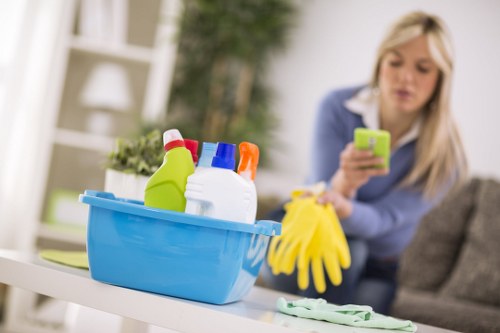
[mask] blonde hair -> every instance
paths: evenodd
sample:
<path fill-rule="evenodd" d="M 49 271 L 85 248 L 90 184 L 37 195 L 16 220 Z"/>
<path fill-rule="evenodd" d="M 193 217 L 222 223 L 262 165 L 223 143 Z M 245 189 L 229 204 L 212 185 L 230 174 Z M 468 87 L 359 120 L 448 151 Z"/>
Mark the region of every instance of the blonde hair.
<path fill-rule="evenodd" d="M 441 192 L 442 188 L 453 181 L 457 186 L 463 183 L 467 176 L 467 160 L 459 132 L 450 110 L 450 95 L 453 66 L 453 51 L 448 31 L 442 20 L 435 16 L 418 11 L 407 14 L 398 20 L 389 30 L 379 47 L 375 66 L 371 82 L 373 88 L 377 87 L 382 57 L 389 51 L 421 35 L 426 35 L 431 56 L 439 69 L 439 77 L 435 91 L 429 101 L 424 107 L 423 114 L 424 118 L 416 145 L 415 162 L 411 171 L 402 181 L 401 186 L 415 186 L 423 191 L 426 197 L 433 197 Z"/>

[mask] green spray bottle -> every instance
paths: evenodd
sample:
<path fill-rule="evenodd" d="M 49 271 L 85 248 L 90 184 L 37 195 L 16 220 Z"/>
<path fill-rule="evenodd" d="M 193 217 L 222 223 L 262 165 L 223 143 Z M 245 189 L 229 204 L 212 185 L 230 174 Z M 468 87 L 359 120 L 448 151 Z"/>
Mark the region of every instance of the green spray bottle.
<path fill-rule="evenodd" d="M 194 172 L 194 165 L 191 153 L 186 147 L 181 134 L 177 129 L 166 130 L 163 136 L 164 148 L 166 152 L 163 163 L 160 167 L 149 179 L 146 186 L 144 202 L 145 206 L 170 210 L 184 212 L 186 204 L 186 199 L 184 195 L 188 176 Z"/>

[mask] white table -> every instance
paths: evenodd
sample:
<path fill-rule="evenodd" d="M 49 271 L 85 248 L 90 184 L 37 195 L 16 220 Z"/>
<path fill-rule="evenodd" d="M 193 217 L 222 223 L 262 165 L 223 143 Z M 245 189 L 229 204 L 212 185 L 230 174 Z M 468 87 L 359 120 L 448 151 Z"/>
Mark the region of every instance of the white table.
<path fill-rule="evenodd" d="M 255 286 L 248 295 L 241 301 L 221 306 L 196 302 L 118 287 L 101 283 L 90 278 L 89 272 L 48 262 L 33 254 L 26 254 L 0 249 L 0 282 L 55 298 L 79 304 L 103 311 L 119 315 L 134 321 L 144 322 L 176 331 L 189 333 L 258 332 L 288 333 L 292 332 L 345 333 L 386 333 L 395 331 L 368 329 L 360 329 L 318 321 L 293 317 L 276 312 L 275 304 L 278 297 L 283 296 L 288 299 L 295 299 L 299 297 L 283 294 Z M 418 332 L 427 333 L 441 333 L 450 331 L 418 324 Z"/>

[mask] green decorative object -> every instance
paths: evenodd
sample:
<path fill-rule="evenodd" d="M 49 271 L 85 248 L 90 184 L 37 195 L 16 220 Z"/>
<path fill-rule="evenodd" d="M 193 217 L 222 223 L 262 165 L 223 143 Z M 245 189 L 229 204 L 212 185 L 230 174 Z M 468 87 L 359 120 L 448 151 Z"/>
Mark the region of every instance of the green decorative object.
<path fill-rule="evenodd" d="M 44 249 L 39 252 L 39 256 L 43 259 L 60 264 L 67 266 L 84 269 L 89 269 L 88 258 L 86 251 L 65 251 L 49 249 Z"/>
<path fill-rule="evenodd" d="M 162 133 L 158 130 L 154 130 L 135 139 L 125 139 L 121 138 L 117 139 L 115 149 L 108 154 L 108 158 L 106 164 L 106 168 L 108 168 L 126 173 L 146 176 L 149 177 L 161 166 L 165 153 L 163 147 L 163 138 Z"/>
<path fill-rule="evenodd" d="M 214 142 L 219 141 L 235 143 L 249 141 L 258 145 L 261 152 L 261 161 L 266 161 L 270 144 L 277 141 L 272 133 L 277 124 L 277 118 L 271 112 L 272 92 L 264 83 L 266 67 L 273 52 L 284 49 L 289 32 L 292 28 L 296 13 L 295 2 L 290 0 L 194 0 L 185 2 L 185 11 L 180 22 L 180 30 L 178 54 L 170 100 L 165 128 L 178 128 L 185 138 Z"/>

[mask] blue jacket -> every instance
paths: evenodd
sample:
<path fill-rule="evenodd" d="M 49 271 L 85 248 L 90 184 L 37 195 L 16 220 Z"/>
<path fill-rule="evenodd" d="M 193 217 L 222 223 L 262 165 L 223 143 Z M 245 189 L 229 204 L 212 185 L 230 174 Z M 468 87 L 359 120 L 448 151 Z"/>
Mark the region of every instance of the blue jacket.
<path fill-rule="evenodd" d="M 351 217 L 341 220 L 342 225 L 347 236 L 365 239 L 368 244 L 371 257 L 382 258 L 399 256 L 409 243 L 421 218 L 431 209 L 435 202 L 425 198 L 420 190 L 398 187 L 399 183 L 410 171 L 414 163 L 416 139 L 397 148 L 391 153 L 390 172 L 387 176 L 374 177 L 366 184 L 359 189 L 356 196 L 353 200 L 353 209 Z M 361 116 L 347 109 L 344 103 L 355 95 L 362 87 L 357 87 L 333 91 L 327 95 L 320 105 L 319 112 L 316 119 L 313 137 L 312 158 L 312 169 L 308 179 L 308 183 L 323 181 L 329 182 L 334 173 L 339 167 L 339 157 L 341 152 L 348 143 L 353 141 L 353 132 L 356 127 L 366 127 Z"/>

